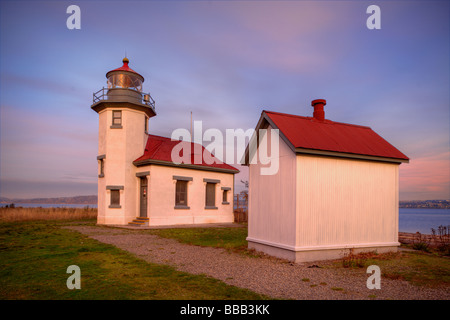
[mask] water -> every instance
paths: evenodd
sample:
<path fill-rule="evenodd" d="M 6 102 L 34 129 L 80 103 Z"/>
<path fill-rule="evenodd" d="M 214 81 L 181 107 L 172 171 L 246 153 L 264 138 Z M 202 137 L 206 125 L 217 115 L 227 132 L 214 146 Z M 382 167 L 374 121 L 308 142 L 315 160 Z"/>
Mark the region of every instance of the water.
<path fill-rule="evenodd" d="M 88 206 L 90 208 L 97 208 L 97 204 L 48 204 L 28 203 L 14 203 L 15 207 L 19 207 L 28 208 L 33 207 L 52 208 L 56 207 L 63 208 L 84 208 Z M 0 207 L 4 207 L 10 204 L 0 204 Z"/>
<path fill-rule="evenodd" d="M 399 208 L 399 232 L 413 232 L 411 233 L 419 232 L 425 234 L 431 234 L 431 228 L 435 229 L 437 234 L 437 230 L 440 225 L 446 226 L 450 226 L 450 209 L 433 209 L 411 208 Z"/>

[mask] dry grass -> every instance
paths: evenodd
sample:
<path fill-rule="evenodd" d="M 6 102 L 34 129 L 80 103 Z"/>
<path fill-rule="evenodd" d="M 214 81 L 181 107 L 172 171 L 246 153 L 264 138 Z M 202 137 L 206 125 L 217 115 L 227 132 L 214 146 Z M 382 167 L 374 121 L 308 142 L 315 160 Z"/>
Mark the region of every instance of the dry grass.
<path fill-rule="evenodd" d="M 44 220 L 72 220 L 89 219 L 93 219 L 97 217 L 97 208 L 43 208 L 39 207 L 33 208 L 25 208 L 21 207 L 11 208 L 6 208 L 2 207 L 4 208 L 0 208 L 0 221 L 5 222 L 21 221 Z"/>

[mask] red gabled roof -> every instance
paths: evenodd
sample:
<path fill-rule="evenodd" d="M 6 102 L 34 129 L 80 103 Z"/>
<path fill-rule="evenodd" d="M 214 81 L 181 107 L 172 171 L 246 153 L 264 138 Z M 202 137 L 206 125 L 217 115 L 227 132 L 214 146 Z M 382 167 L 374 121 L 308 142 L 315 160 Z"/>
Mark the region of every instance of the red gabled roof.
<path fill-rule="evenodd" d="M 316 150 L 337 152 L 379 157 L 409 160 L 409 158 L 376 133 L 369 127 L 336 122 L 328 120 L 319 121 L 311 117 L 307 117 L 268 111 L 263 111 L 288 140 L 296 148 L 312 149 Z"/>
<path fill-rule="evenodd" d="M 165 162 L 169 165 L 178 166 L 172 160 L 171 155 L 173 148 L 180 143 L 187 144 L 191 144 L 191 160 L 189 165 L 196 166 L 204 169 L 232 171 L 236 173 L 240 171 L 239 170 L 225 163 L 220 163 L 219 159 L 218 159 L 202 146 L 198 144 L 177 140 L 173 141 L 172 139 L 154 135 L 148 135 L 148 138 L 144 153 L 144 154 L 133 162 L 137 163 L 139 162 L 144 163 L 147 159 L 150 164 L 151 161 L 158 162 Z M 195 146 L 201 147 L 202 153 L 210 155 L 215 161 L 211 164 L 206 163 L 203 157 L 201 157 L 202 163 L 195 163 L 194 158 Z M 182 151 L 180 156 L 183 156 Z"/>

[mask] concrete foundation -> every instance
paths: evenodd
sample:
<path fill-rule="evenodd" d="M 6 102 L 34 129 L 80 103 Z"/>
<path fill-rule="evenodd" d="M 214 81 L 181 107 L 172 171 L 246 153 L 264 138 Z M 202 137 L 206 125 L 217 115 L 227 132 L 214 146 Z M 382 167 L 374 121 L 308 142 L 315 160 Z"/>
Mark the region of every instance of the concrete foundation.
<path fill-rule="evenodd" d="M 284 248 L 273 245 L 264 244 L 248 240 L 248 248 L 279 258 L 298 263 L 326 260 L 340 259 L 351 252 L 354 254 L 365 252 L 373 252 L 380 253 L 397 252 L 398 245 L 394 244 L 389 244 L 377 246 L 366 246 L 368 247 L 360 246 L 357 247 L 353 246 L 344 246 L 331 248 L 321 247 L 316 248 L 312 247 L 304 248 L 302 251 L 300 248 L 296 249 L 292 248 L 293 249 Z"/>

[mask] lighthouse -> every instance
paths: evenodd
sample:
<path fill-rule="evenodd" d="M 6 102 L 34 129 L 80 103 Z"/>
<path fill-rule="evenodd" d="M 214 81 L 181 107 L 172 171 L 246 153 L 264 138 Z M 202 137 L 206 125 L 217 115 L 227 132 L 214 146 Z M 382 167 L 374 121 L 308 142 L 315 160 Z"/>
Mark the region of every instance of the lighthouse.
<path fill-rule="evenodd" d="M 148 128 L 149 118 L 156 116 L 155 103 L 150 94 L 143 92 L 144 77 L 129 67 L 129 60 L 124 57 L 122 66 L 106 73 L 107 87 L 101 89 L 93 94 L 93 103 L 91 108 L 98 113 L 99 120 L 98 151 L 97 159 L 98 165 L 98 224 L 117 225 L 150 226 L 234 222 L 232 199 L 234 184 L 234 175 L 240 171 L 224 162 L 207 163 L 203 160 L 199 163 L 180 163 L 172 161 L 172 150 L 182 141 L 150 134 Z M 197 145 L 210 160 L 213 156 L 203 146 Z"/>
<path fill-rule="evenodd" d="M 131 174 L 136 170 L 133 161 L 143 154 L 148 137 L 148 120 L 156 115 L 155 103 L 150 94 L 142 92 L 144 77 L 130 68 L 128 58 L 124 58 L 122 66 L 106 73 L 107 85 L 93 94 L 93 103 L 91 108 L 98 113 L 99 118 L 98 153 L 97 159 L 98 163 L 98 224 L 126 224 L 134 218 L 139 205 L 138 199 L 140 191 L 145 198 L 147 194 L 146 186 L 147 178 L 139 179 L 142 186 L 137 186 L 136 177 Z"/>

